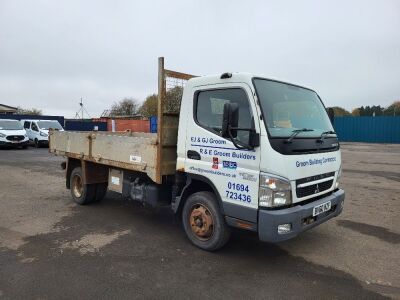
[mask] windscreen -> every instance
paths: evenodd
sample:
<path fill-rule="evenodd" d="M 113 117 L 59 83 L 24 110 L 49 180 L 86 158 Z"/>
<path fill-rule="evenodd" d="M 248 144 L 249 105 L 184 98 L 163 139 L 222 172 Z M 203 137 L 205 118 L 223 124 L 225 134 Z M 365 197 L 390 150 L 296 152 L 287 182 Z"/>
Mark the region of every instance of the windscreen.
<path fill-rule="evenodd" d="M 61 130 L 62 128 L 58 121 L 39 121 L 37 122 L 40 129 L 45 130 L 54 129 Z"/>
<path fill-rule="evenodd" d="M 291 135 L 294 130 L 303 129 L 310 129 L 310 131 L 302 132 L 298 137 L 319 137 L 324 132 L 334 130 L 323 105 L 317 94 L 313 91 L 293 85 L 264 79 L 254 79 L 254 83 L 259 99 L 265 119 L 264 121 L 271 137 L 287 137 Z"/>
<path fill-rule="evenodd" d="M 6 120 L 0 120 L 0 130 L 22 130 L 23 128 L 19 121 L 15 120 L 10 120 L 4 121 Z"/>

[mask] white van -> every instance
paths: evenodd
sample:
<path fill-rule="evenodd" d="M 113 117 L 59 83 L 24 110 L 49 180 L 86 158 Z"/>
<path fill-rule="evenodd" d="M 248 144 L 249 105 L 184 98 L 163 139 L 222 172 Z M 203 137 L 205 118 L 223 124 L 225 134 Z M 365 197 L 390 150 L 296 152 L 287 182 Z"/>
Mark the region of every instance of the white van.
<path fill-rule="evenodd" d="M 0 146 L 17 147 L 21 147 L 25 149 L 27 148 L 29 140 L 26 132 L 18 120 L 6 119 L 0 119 Z"/>
<path fill-rule="evenodd" d="M 35 147 L 39 147 L 43 145 L 48 145 L 48 136 L 50 128 L 55 130 L 64 131 L 64 130 L 60 124 L 57 120 L 21 120 L 21 123 L 26 131 L 30 141 L 34 143 Z"/>

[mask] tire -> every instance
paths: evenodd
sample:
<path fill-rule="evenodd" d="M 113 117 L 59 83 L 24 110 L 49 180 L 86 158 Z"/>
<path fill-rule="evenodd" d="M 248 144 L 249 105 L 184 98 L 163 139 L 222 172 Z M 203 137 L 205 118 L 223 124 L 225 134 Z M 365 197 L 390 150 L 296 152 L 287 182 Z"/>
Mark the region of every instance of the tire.
<path fill-rule="evenodd" d="M 70 185 L 71 195 L 73 199 L 74 202 L 80 205 L 83 205 L 96 201 L 96 187 L 95 185 L 91 185 L 83 184 L 83 176 L 81 167 L 75 167 L 71 173 L 70 178 Z"/>
<path fill-rule="evenodd" d="M 108 184 L 106 183 L 98 183 L 100 184 L 95 184 L 95 196 L 93 202 L 99 202 L 103 199 L 107 192 Z"/>
<path fill-rule="evenodd" d="M 36 139 L 35 138 L 34 143 L 35 148 L 39 148 L 40 146 L 38 139 Z"/>
<path fill-rule="evenodd" d="M 28 147 L 29 146 L 26 145 L 22 146 L 22 149 L 27 149 Z"/>
<path fill-rule="evenodd" d="M 191 195 L 186 201 L 183 208 L 182 215 L 183 226 L 187 236 L 192 243 L 201 249 L 208 251 L 215 251 L 223 247 L 228 241 L 230 237 L 230 230 L 223 216 L 220 211 L 215 195 L 210 192 L 198 192 Z"/>

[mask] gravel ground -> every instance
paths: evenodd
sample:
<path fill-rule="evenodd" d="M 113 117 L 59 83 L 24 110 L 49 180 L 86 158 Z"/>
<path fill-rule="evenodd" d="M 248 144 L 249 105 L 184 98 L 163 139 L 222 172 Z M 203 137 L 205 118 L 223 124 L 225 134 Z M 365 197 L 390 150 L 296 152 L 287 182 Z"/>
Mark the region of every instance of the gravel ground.
<path fill-rule="evenodd" d="M 256 235 L 236 230 L 229 244 L 219 252 L 207 253 L 192 246 L 186 239 L 180 224 L 176 222 L 168 209 L 150 210 L 123 200 L 115 193 L 108 193 L 103 202 L 88 206 L 78 206 L 72 203 L 59 165 L 64 159 L 49 154 L 47 149 L 0 150 L 0 298 L 8 299 L 135 298 L 215 298 L 381 298 L 385 297 L 400 298 L 400 145 L 342 144 L 343 164 L 342 186 L 346 192 L 345 209 L 340 216 L 289 241 L 275 245 L 259 242 Z"/>

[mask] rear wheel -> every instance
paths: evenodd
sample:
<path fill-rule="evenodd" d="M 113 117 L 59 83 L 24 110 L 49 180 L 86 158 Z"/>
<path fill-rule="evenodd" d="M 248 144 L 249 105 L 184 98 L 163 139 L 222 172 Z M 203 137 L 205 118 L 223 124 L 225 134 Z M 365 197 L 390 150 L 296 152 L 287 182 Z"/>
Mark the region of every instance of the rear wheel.
<path fill-rule="evenodd" d="M 73 201 L 77 203 L 77 204 L 84 205 L 89 203 L 95 201 L 96 192 L 96 188 L 94 185 L 90 185 L 84 184 L 83 179 L 82 171 L 81 167 L 77 167 L 71 172 L 70 181 L 70 185 L 71 195 L 73 199 Z"/>
<path fill-rule="evenodd" d="M 99 184 L 95 184 L 95 189 L 96 189 L 95 193 L 94 202 L 99 202 L 103 199 L 107 192 L 108 184 L 106 183 L 97 183 Z"/>
<path fill-rule="evenodd" d="M 187 236 L 192 243 L 203 250 L 212 251 L 218 250 L 228 242 L 230 235 L 230 230 L 224 219 L 223 215 L 221 213 L 214 194 L 207 192 L 197 192 L 190 196 L 185 203 L 182 214 L 183 225 Z"/>

